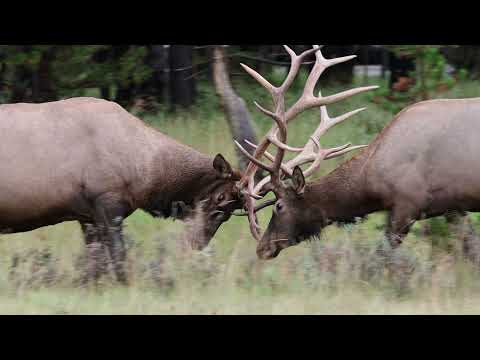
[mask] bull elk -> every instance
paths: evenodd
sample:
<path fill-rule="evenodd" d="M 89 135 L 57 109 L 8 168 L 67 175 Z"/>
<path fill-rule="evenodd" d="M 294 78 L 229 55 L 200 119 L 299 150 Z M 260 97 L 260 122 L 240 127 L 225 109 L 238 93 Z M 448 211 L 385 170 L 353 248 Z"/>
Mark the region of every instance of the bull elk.
<path fill-rule="evenodd" d="M 324 227 L 334 222 L 348 222 L 378 211 L 387 211 L 389 215 L 386 236 L 393 249 L 402 242 L 414 221 L 450 213 L 463 214 L 468 211 L 480 211 L 480 161 L 476 158 L 480 152 L 480 99 L 434 100 L 421 102 L 402 110 L 369 146 L 353 147 L 349 144 L 331 149 L 323 149 L 318 139 L 329 129 L 362 110 L 356 110 L 335 118 L 330 117 L 326 108 L 327 102 L 320 96 L 315 101 L 312 92 L 316 82 L 325 68 L 348 58 L 325 60 L 318 46 L 314 46 L 317 50 L 316 61 L 305 87 L 304 95 L 292 108 L 285 110 L 284 100 L 285 86 L 276 88 L 255 71 L 245 68 L 251 75 L 272 94 L 276 111 L 272 112 L 257 105 L 262 112 L 274 119 L 276 124 L 259 145 L 249 144 L 256 148 L 255 155 L 249 157 L 253 164 L 246 170 L 244 183 L 254 197 L 260 198 L 272 190 L 276 198 L 256 207 L 253 200 L 247 203 L 251 232 L 258 241 L 257 254 L 260 259 L 273 259 L 284 249 L 319 234 Z M 310 99 L 308 103 L 314 106 L 320 106 L 321 123 L 303 148 L 295 148 L 287 145 L 287 125 L 302 109 L 306 108 L 304 98 Z M 305 178 L 313 174 L 320 166 L 322 161 L 336 157 L 358 148 L 364 149 L 327 175 L 310 183 L 305 183 Z M 255 213 L 268 205 L 274 205 L 272 217 L 264 234 L 260 235 Z M 258 167 L 268 171 L 271 175 L 254 185 L 252 175 Z M 297 157 L 285 163 L 283 158 L 286 151 L 298 153 Z M 278 147 L 275 156 L 266 151 L 269 143 Z M 258 159 L 265 157 L 274 165 L 266 165 Z M 290 67 L 297 70 L 298 64 L 294 56 Z M 312 163 L 304 173 L 300 165 Z M 285 83 L 292 83 L 292 69 Z M 291 177 L 291 185 L 287 186 L 283 180 Z"/>
<path fill-rule="evenodd" d="M 241 176 L 219 153 L 214 159 L 168 137 L 129 113 L 116 103 L 94 98 L 73 98 L 67 100 L 38 104 L 8 104 L 0 106 L 0 233 L 23 232 L 66 221 L 78 221 L 81 225 L 91 261 L 90 274 L 97 279 L 107 269 L 102 264 L 110 255 L 117 279 L 121 282 L 128 282 L 124 266 L 126 255 L 122 232 L 122 221 L 137 209 L 142 209 L 156 217 L 195 218 L 202 226 L 191 245 L 198 250 L 206 246 L 221 224 L 228 219 L 233 211 L 243 206 L 236 185 Z"/>

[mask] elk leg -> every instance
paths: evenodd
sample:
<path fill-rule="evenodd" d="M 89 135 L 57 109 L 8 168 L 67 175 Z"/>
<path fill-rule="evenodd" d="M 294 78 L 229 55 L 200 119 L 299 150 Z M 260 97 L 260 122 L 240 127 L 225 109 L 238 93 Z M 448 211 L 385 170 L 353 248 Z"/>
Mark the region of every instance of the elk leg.
<path fill-rule="evenodd" d="M 480 264 L 480 243 L 478 238 L 474 229 L 470 218 L 466 212 L 455 211 L 453 212 L 448 212 L 445 216 L 446 221 L 449 225 L 450 231 L 454 233 L 459 235 L 462 241 L 462 248 L 464 256 L 474 264 Z"/>
<path fill-rule="evenodd" d="M 112 260 L 115 274 L 118 281 L 123 284 L 127 285 L 127 277 L 125 269 L 126 263 L 126 251 L 125 244 L 122 232 L 123 229 L 122 224 L 122 220 L 118 219 L 108 228 L 109 233 L 107 239 L 107 245 L 110 256 Z"/>
<path fill-rule="evenodd" d="M 87 281 L 93 279 L 96 283 L 102 274 L 103 275 L 107 273 L 107 261 L 106 257 L 107 255 L 105 246 L 102 243 L 98 235 L 98 231 L 95 225 L 88 223 L 81 223 L 81 226 L 83 233 L 87 251 Z"/>
<path fill-rule="evenodd" d="M 123 284 L 127 284 L 127 278 L 125 269 L 126 261 L 126 250 L 122 233 L 122 224 L 124 216 L 126 212 L 125 206 L 121 205 L 120 201 L 116 200 L 114 196 L 102 196 L 97 201 L 95 215 L 100 231 L 101 242 L 107 247 L 114 270 L 117 280 Z"/>
<path fill-rule="evenodd" d="M 408 206 L 409 205 L 403 205 L 399 206 L 395 206 L 390 212 L 388 216 L 387 225 L 385 236 L 392 250 L 398 248 L 401 244 L 403 240 L 409 232 L 410 228 L 417 219 L 415 207 L 412 205 Z"/>

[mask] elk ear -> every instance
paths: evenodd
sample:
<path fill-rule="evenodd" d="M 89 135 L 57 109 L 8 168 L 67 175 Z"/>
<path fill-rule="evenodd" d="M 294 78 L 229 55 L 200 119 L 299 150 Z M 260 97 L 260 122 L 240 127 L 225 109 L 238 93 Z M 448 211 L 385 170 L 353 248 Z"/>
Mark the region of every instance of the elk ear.
<path fill-rule="evenodd" d="M 231 178 L 233 175 L 233 171 L 231 166 L 227 161 L 221 154 L 217 154 L 213 162 L 213 166 L 216 171 L 221 178 Z"/>
<path fill-rule="evenodd" d="M 301 169 L 299 166 L 296 166 L 293 171 L 292 178 L 293 189 L 295 190 L 298 195 L 302 195 L 304 192 L 306 183 L 305 182 L 305 178 Z"/>

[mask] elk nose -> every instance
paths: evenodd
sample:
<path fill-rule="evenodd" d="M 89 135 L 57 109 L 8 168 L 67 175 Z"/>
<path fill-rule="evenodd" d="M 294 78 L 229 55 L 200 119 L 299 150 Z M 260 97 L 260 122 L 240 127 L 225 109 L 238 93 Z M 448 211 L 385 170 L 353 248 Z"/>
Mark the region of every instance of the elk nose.
<path fill-rule="evenodd" d="M 275 246 L 275 245 L 267 243 L 263 243 L 265 244 L 259 244 L 256 252 L 259 259 L 263 260 L 267 260 L 275 258 L 279 253 L 280 249 Z"/>

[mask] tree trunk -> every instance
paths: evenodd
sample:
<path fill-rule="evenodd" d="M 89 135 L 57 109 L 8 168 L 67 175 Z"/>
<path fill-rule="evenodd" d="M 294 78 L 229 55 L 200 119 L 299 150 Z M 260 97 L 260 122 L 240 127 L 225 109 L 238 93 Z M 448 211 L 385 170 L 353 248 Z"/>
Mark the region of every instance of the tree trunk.
<path fill-rule="evenodd" d="M 187 108 L 193 105 L 195 97 L 195 83 L 193 77 L 193 47 L 189 45 L 171 45 L 170 48 L 170 94 L 171 104 L 173 108 L 178 105 Z"/>
<path fill-rule="evenodd" d="M 117 83 L 117 89 L 115 97 L 115 101 L 123 107 L 128 109 L 134 103 L 135 89 L 132 81 L 129 81 L 125 84 Z M 130 45 L 120 45 L 118 46 L 113 46 L 112 49 L 111 57 L 114 62 L 119 61 L 120 58 L 130 49 Z M 129 79 L 131 80 L 131 75 Z"/>
<path fill-rule="evenodd" d="M 128 109 L 133 103 L 134 91 L 133 86 L 130 82 L 130 84 L 125 86 L 119 84 L 118 87 L 115 99 L 115 101 L 123 107 Z"/>
<path fill-rule="evenodd" d="M 26 102 L 30 102 L 31 98 L 28 93 L 28 89 L 30 86 L 32 79 L 33 79 L 31 71 L 26 67 L 22 65 L 15 65 L 14 68 L 14 78 L 12 84 L 12 89 L 10 101 L 12 103 Z"/>
<path fill-rule="evenodd" d="M 51 68 L 51 63 L 54 59 L 56 49 L 53 45 L 43 54 L 37 69 L 34 74 L 33 98 L 34 102 L 46 102 L 53 101 L 57 100 L 57 93 L 55 84 L 52 77 Z"/>
<path fill-rule="evenodd" d="M 228 69 L 227 59 L 225 56 L 225 49 L 221 46 L 215 46 L 212 53 L 213 73 L 213 78 L 217 95 L 219 96 L 221 104 L 224 110 L 233 138 L 241 144 L 253 155 L 254 150 L 244 142 L 245 139 L 253 143 L 257 143 L 255 133 L 252 126 L 252 119 L 244 100 L 236 94 L 231 84 Z M 245 170 L 249 162 L 248 158 L 237 148 L 236 150 L 240 169 Z"/>
<path fill-rule="evenodd" d="M 154 82 L 154 87 L 156 90 L 156 97 L 159 102 L 164 102 L 168 97 L 168 75 L 166 71 L 168 67 L 168 48 L 164 45 L 153 45 L 151 49 L 152 57 L 151 61 L 153 69 L 152 77 Z"/>
<path fill-rule="evenodd" d="M 110 100 L 111 98 L 111 96 L 110 87 L 106 86 L 100 88 L 101 97 L 106 100 Z"/>

